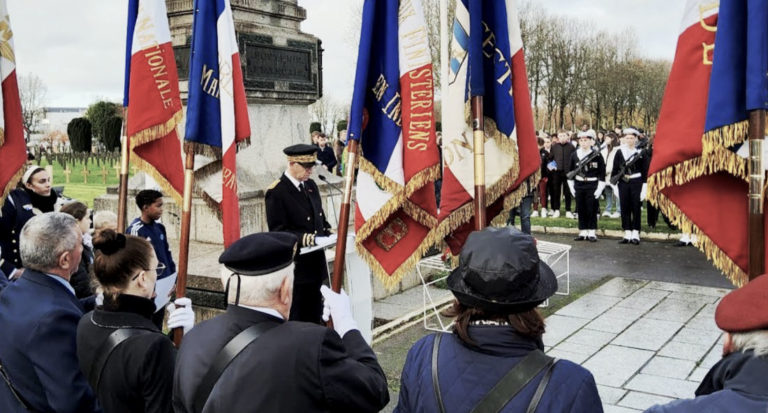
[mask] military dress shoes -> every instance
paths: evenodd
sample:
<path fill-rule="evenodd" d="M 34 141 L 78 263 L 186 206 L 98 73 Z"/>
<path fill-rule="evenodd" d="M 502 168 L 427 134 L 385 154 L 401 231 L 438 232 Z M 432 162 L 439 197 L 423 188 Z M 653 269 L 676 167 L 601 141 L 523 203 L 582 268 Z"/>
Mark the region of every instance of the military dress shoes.
<path fill-rule="evenodd" d="M 618 244 L 629 244 L 630 242 L 630 240 L 626 238 L 624 238 L 618 242 L 620 243 Z"/>
<path fill-rule="evenodd" d="M 589 242 L 597 242 L 597 237 L 593 236 L 590 236 L 587 238 Z"/>
<path fill-rule="evenodd" d="M 587 239 L 587 237 L 580 235 L 573 238 L 575 239 L 573 240 L 578 241 L 583 241 Z"/>
<path fill-rule="evenodd" d="M 677 247 L 682 247 L 694 245 L 690 242 L 679 241 L 674 245 Z"/>
<path fill-rule="evenodd" d="M 630 242 L 632 245 L 639 245 L 640 243 L 641 242 L 637 239 L 631 239 Z"/>

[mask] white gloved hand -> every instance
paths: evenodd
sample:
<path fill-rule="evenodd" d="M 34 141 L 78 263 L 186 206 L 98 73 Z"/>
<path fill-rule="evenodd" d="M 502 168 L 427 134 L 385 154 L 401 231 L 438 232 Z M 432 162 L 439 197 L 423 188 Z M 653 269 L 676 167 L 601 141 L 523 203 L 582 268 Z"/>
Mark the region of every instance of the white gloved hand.
<path fill-rule="evenodd" d="M 645 200 L 647 195 L 647 183 L 643 183 L 640 195 L 640 200 L 641 202 Z"/>
<path fill-rule="evenodd" d="M 575 184 L 573 180 L 568 180 L 567 183 L 571 193 L 574 198 L 575 196 Z"/>
<path fill-rule="evenodd" d="M 604 189 L 606 184 L 603 182 L 599 182 L 596 190 L 594 193 L 595 199 L 599 199 Z"/>
<path fill-rule="evenodd" d="M 341 293 L 336 293 L 324 285 L 319 289 L 324 299 L 324 306 L 322 319 L 327 322 L 330 316 L 333 321 L 333 328 L 341 338 L 349 331 L 358 329 L 355 321 L 352 316 L 351 311 L 350 301 L 348 296 L 342 288 Z"/>
<path fill-rule="evenodd" d="M 167 325 L 169 329 L 178 328 L 182 328 L 184 334 L 190 331 L 193 327 L 195 323 L 195 315 L 192 307 L 192 303 L 190 299 L 185 297 L 175 299 L 174 303 L 168 304 L 166 308 L 169 314 Z"/>
<path fill-rule="evenodd" d="M 323 246 L 332 244 L 336 242 L 337 236 L 336 234 L 332 234 L 328 236 L 323 236 L 315 237 L 315 244 L 318 246 Z"/>

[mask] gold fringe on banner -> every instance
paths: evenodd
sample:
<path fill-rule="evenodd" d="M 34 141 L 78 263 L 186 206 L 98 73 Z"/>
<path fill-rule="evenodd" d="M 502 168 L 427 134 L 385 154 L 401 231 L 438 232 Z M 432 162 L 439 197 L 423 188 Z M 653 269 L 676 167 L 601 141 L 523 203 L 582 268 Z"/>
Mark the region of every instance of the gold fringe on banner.
<path fill-rule="evenodd" d="M 171 196 L 180 209 L 183 205 L 183 194 L 178 192 L 163 175 L 158 172 L 156 168 L 142 158 L 132 149 L 131 152 L 131 163 L 135 164 L 138 168 L 152 177 L 158 184 L 166 195 Z"/>
<path fill-rule="evenodd" d="M 402 208 L 406 214 L 419 223 L 424 226 L 430 228 L 435 228 L 438 222 L 436 217 L 432 215 L 419 206 L 408 199 L 406 199 L 402 206 Z"/>
<path fill-rule="evenodd" d="M 685 233 L 695 234 L 698 238 L 696 246 L 700 249 L 713 264 L 717 268 L 737 287 L 744 285 L 748 280 L 748 275 L 734 262 L 697 226 L 670 200 L 660 192 L 656 200 L 659 208 L 662 213 L 669 218 L 672 223 L 677 226 Z"/>
<path fill-rule="evenodd" d="M 19 170 L 14 173 L 6 184 L 4 188 L 2 188 L 2 192 L 0 198 L 0 207 L 4 204 L 6 198 L 13 189 L 15 189 L 18 183 L 22 178 L 26 168 L 24 163 Z M 0 217 L 2 214 L 0 211 Z"/>
<path fill-rule="evenodd" d="M 388 290 L 392 290 L 397 287 L 402 278 L 414 268 L 430 248 L 442 239 L 433 228 L 415 250 L 392 274 L 388 274 L 372 254 L 360 242 L 356 242 L 356 248 L 360 256 L 369 266 L 374 274 Z"/>
<path fill-rule="evenodd" d="M 405 188 L 384 175 L 369 161 L 361 157 L 358 163 L 360 170 L 371 175 L 380 187 L 391 194 L 392 196 L 373 216 L 369 217 L 356 232 L 358 243 L 365 240 L 377 229 L 382 226 L 391 215 L 408 203 L 407 198 L 428 183 L 432 183 L 439 174 L 439 169 L 437 165 L 431 166 L 414 175 Z M 411 203 L 406 211 L 412 218 L 421 224 L 430 228 L 436 225 L 436 219 L 422 209 Z"/>
<path fill-rule="evenodd" d="M 135 133 L 129 136 L 130 148 L 132 150 L 137 147 L 158 139 L 164 137 L 176 129 L 177 125 L 183 120 L 183 113 L 180 109 L 170 118 L 162 124 L 155 125 Z"/>
<path fill-rule="evenodd" d="M 5 129 L 1 127 L 0 128 L 0 147 L 2 147 L 5 142 L 5 136 L 4 131 Z"/>
<path fill-rule="evenodd" d="M 216 147 L 205 144 L 194 142 L 184 140 L 184 153 L 193 153 L 197 155 L 207 156 L 207 157 L 215 159 L 221 159 L 222 155 L 222 150 L 220 147 Z"/>
<path fill-rule="evenodd" d="M 729 148 L 734 145 L 742 143 L 748 138 L 749 123 L 747 119 L 733 124 L 727 125 L 705 132 L 702 138 L 702 153 L 704 157 L 713 152 L 719 147 Z"/>

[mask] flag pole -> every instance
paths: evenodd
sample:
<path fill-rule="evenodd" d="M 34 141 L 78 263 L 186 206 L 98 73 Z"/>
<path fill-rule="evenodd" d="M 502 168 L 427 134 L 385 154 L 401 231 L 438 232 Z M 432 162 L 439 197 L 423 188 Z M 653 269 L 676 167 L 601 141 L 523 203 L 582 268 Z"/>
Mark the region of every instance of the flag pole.
<path fill-rule="evenodd" d="M 123 108 L 123 119 L 122 128 L 120 173 L 118 195 L 118 210 L 117 229 L 118 233 L 124 233 L 126 226 L 128 178 L 129 154 L 129 144 L 126 129 L 128 112 L 125 106 Z"/>
<path fill-rule="evenodd" d="M 473 130 L 474 175 L 475 195 L 474 199 L 475 219 L 475 230 L 482 230 L 486 225 L 486 198 L 484 146 L 485 141 L 484 132 L 483 105 L 483 96 L 472 96 L 471 103 Z"/>
<path fill-rule="evenodd" d="M 358 141 L 356 140 L 348 139 L 347 158 L 344 182 L 344 190 L 343 199 L 340 208 L 340 214 L 337 232 L 337 239 L 336 252 L 333 269 L 333 274 L 331 284 L 332 290 L 338 293 L 341 289 L 343 282 L 345 263 L 346 246 L 349 222 L 350 203 L 355 170 L 357 161 Z"/>
<path fill-rule="evenodd" d="M 762 157 L 764 140 L 766 128 L 766 113 L 764 109 L 749 111 L 749 159 L 748 163 L 749 183 L 748 246 L 749 255 L 748 276 L 750 281 L 765 272 L 765 256 L 764 219 L 764 190 L 765 174 Z"/>
<path fill-rule="evenodd" d="M 194 182 L 194 151 L 189 147 L 185 152 L 185 168 L 184 187 L 182 211 L 181 226 L 179 257 L 176 286 L 176 297 L 179 298 L 186 296 L 186 287 L 188 266 L 190 233 L 191 213 L 192 190 Z M 183 334 L 183 329 L 179 327 L 174 329 L 173 334 L 173 340 L 175 345 L 179 347 L 181 343 Z"/>

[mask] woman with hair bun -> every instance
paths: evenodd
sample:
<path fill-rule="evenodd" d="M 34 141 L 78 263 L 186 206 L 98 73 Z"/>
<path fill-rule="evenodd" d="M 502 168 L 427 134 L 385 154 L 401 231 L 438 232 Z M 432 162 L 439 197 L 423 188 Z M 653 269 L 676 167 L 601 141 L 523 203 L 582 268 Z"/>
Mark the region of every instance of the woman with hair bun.
<path fill-rule="evenodd" d="M 163 271 L 156 257 L 152 245 L 145 239 L 133 236 L 120 234 L 110 229 L 98 232 L 93 241 L 95 252 L 93 272 L 104 293 L 103 305 L 84 315 L 79 324 L 77 334 L 77 348 L 80 367 L 87 378 L 105 412 L 172 412 L 172 385 L 176 351 L 171 340 L 160 331 L 150 319 L 156 310 L 153 300 L 158 273 Z M 170 313 L 167 324 L 169 328 L 182 327 L 185 334 L 194 326 L 194 316 L 189 298 L 180 298 L 167 307 Z"/>

